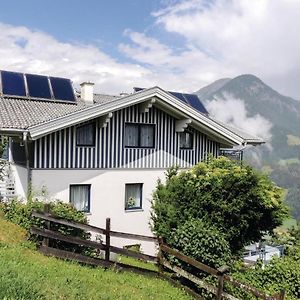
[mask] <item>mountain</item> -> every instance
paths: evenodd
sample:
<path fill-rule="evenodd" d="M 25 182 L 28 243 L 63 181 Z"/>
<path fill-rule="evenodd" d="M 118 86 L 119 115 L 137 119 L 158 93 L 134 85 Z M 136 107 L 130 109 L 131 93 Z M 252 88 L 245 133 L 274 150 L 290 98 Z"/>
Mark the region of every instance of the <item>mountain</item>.
<path fill-rule="evenodd" d="M 241 75 L 232 79 L 221 79 L 199 90 L 196 93 L 204 103 L 208 103 L 214 99 L 226 99 L 230 98 L 239 99 L 244 102 L 247 112 L 247 116 L 252 117 L 258 114 L 268 121 L 272 124 L 271 132 L 272 136 L 270 143 L 272 146 L 273 151 L 267 151 L 263 147 L 263 158 L 265 162 L 272 162 L 280 160 L 293 159 L 300 159 L 300 101 L 282 95 L 267 85 L 260 79 L 253 75 Z"/>
<path fill-rule="evenodd" d="M 267 170 L 271 178 L 279 185 L 288 190 L 286 201 L 290 206 L 294 217 L 300 220 L 300 102 L 294 99 L 280 94 L 254 75 L 247 74 L 231 79 L 226 78 L 218 80 L 196 92 L 195 92 L 204 103 L 208 111 L 211 113 L 210 108 L 219 101 L 221 105 L 217 106 L 221 113 L 225 113 L 234 115 L 239 113 L 229 102 L 230 99 L 242 102 L 246 110 L 246 114 L 245 118 L 252 118 L 252 122 L 243 122 L 249 126 L 248 131 L 254 126 L 258 115 L 272 125 L 270 130 L 271 138 L 265 146 L 260 146 L 245 151 L 245 156 L 248 161 L 257 167 Z M 237 120 L 243 121 L 240 116 Z"/>
<path fill-rule="evenodd" d="M 224 85 L 230 81 L 231 81 L 231 78 L 222 78 L 204 87 L 196 92 L 196 93 L 200 99 L 205 99 L 209 98 L 210 95 L 212 95 L 224 86 Z"/>

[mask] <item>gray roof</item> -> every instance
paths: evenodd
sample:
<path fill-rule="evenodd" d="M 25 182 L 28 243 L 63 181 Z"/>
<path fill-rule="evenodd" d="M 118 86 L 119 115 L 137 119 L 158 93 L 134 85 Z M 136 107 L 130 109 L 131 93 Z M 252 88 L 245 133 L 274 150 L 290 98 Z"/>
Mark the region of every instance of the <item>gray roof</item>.
<path fill-rule="evenodd" d="M 40 100 L 32 100 L 20 98 L 14 98 L 0 97 L 0 128 L 19 129 L 26 129 L 31 126 L 43 123 L 89 107 L 84 101 L 78 98 L 76 103 L 68 103 Z M 94 103 L 100 105 L 119 98 L 121 96 L 115 96 L 100 94 L 94 94 Z"/>
<path fill-rule="evenodd" d="M 69 115 L 69 119 L 73 113 L 80 113 L 86 110 L 88 114 L 93 105 L 96 108 L 100 106 L 107 106 L 110 102 L 117 105 L 118 103 L 128 97 L 106 95 L 104 94 L 94 94 L 94 105 L 88 104 L 79 98 L 78 97 L 76 103 L 71 103 L 37 100 L 33 100 L 21 98 L 14 98 L 0 97 L 0 130 L 17 130 L 15 129 L 25 130 L 36 125 L 40 125 L 49 121 L 52 121 Z M 254 144 L 258 144 L 263 143 L 263 140 L 252 136 L 238 129 L 237 129 L 206 116 L 207 120 L 212 120 L 216 124 L 220 125 L 245 141 Z M 128 95 L 129 98 L 134 95 Z M 136 95 L 140 92 L 137 92 Z"/>
<path fill-rule="evenodd" d="M 58 117 L 63 116 L 75 111 L 83 109 L 86 105 L 82 101 L 78 101 L 76 104 L 70 103 L 62 103 L 38 100 L 35 101 L 31 100 L 15 98 L 4 98 L 0 97 L 0 128 L 26 129 L 30 126 L 42 123 Z"/>
<path fill-rule="evenodd" d="M 93 99 L 95 103 L 100 104 L 112 101 L 113 100 L 115 100 L 122 97 L 120 96 L 111 95 L 103 94 L 94 94 L 94 95 Z"/>

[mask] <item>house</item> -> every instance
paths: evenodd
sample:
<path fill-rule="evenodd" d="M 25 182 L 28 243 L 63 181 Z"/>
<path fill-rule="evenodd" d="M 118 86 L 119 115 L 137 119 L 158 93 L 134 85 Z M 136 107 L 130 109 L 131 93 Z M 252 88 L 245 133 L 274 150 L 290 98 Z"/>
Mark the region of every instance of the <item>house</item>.
<path fill-rule="evenodd" d="M 265 244 L 261 244 L 257 243 L 256 244 L 252 244 L 245 247 L 243 258 L 243 259 L 246 264 L 253 265 L 260 259 L 265 264 L 269 263 L 272 258 L 277 257 L 282 257 L 284 254 L 284 246 L 273 246 Z"/>
<path fill-rule="evenodd" d="M 132 94 L 116 96 L 94 94 L 92 83 L 86 82 L 81 84 L 81 93 L 75 94 L 69 79 L 1 71 L 0 124 L 0 135 L 9 137 L 9 153 L 8 158 L 11 170 L 10 181 L 14 178 L 16 196 L 25 197 L 29 190 L 42 197 L 70 202 L 78 209 L 87 213 L 91 224 L 103 227 L 106 217 L 111 217 L 113 230 L 148 235 L 152 234 L 149 227 L 151 195 L 159 178 L 163 178 L 167 168 L 177 164 L 180 168 L 187 168 L 204 159 L 209 153 L 217 157 L 220 149 L 249 144 L 256 145 L 263 143 L 261 139 L 253 137 L 225 126 L 210 118 L 202 103 L 197 96 L 166 91 L 157 86 L 146 89 L 136 89 Z"/>

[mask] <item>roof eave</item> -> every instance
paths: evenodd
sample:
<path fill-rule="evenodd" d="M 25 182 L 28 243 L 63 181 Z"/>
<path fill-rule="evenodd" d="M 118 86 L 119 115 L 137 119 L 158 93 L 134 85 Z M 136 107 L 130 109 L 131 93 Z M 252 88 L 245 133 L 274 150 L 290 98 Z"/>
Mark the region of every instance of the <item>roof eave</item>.
<path fill-rule="evenodd" d="M 4 135 L 13 136 L 19 136 L 29 132 L 27 129 L 10 128 L 0 128 L 0 134 Z"/>

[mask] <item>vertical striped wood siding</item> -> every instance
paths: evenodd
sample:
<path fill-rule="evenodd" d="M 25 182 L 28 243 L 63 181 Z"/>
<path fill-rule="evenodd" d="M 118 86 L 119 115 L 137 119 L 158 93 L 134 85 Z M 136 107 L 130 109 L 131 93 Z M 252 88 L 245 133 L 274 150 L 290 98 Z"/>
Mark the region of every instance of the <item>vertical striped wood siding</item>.
<path fill-rule="evenodd" d="M 183 168 L 191 166 L 202 160 L 209 152 L 217 157 L 219 150 L 219 143 L 211 140 L 204 134 L 191 128 L 190 129 L 194 134 L 193 150 L 183 150 L 179 149 L 179 134 L 175 132 L 175 119 L 171 116 L 155 107 L 152 107 L 148 113 L 140 113 L 137 106 L 133 106 L 114 113 L 107 126 L 100 129 L 96 121 L 96 140 L 95 147 L 80 147 L 76 146 L 76 126 L 64 129 L 53 133 L 41 138 L 34 142 L 34 168 L 108 168 L 166 168 L 176 164 Z M 131 148 L 124 148 L 123 144 L 124 124 L 126 122 L 156 124 L 155 149 Z"/>

